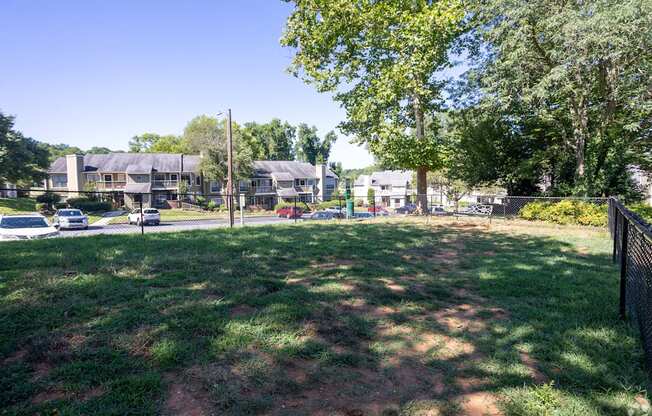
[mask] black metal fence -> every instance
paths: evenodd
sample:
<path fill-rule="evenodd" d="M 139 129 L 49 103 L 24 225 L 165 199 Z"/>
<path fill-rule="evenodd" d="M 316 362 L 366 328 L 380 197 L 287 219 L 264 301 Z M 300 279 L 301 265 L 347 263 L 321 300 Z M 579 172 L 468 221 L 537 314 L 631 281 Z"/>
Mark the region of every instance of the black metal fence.
<path fill-rule="evenodd" d="M 609 203 L 609 228 L 613 241 L 613 261 L 619 265 L 620 271 L 620 303 L 619 308 L 621 317 L 631 322 L 640 331 L 648 374 L 652 380 L 652 226 L 635 213 L 631 211 L 615 198 L 610 198 Z"/>

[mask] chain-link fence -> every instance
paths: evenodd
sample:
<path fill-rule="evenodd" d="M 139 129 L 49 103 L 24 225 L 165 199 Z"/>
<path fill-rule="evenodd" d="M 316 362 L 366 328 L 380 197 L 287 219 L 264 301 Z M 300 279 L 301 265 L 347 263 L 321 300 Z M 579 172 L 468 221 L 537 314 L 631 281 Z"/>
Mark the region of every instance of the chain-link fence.
<path fill-rule="evenodd" d="M 639 329 L 644 349 L 648 375 L 652 380 L 652 226 L 635 213 L 628 209 L 616 199 L 612 197 L 609 201 L 609 228 L 613 241 L 613 261 L 619 265 L 620 271 L 620 314 L 622 318 L 630 321 Z"/>
<path fill-rule="evenodd" d="M 463 195 L 453 199 L 439 194 L 420 195 L 401 192 L 382 191 L 365 195 L 354 195 L 347 201 L 342 194 L 331 195 L 327 198 L 321 198 L 313 192 L 295 193 L 283 195 L 275 190 L 269 192 L 243 193 L 229 197 L 223 193 L 213 192 L 207 194 L 191 193 L 181 193 L 178 189 L 144 192 L 130 192 L 126 190 L 109 190 L 75 191 L 35 189 L 0 189 L 0 215 L 40 214 L 47 224 L 57 228 L 59 236 L 78 236 L 100 234 L 140 233 L 202 229 L 230 226 L 283 223 L 311 220 L 350 219 L 360 220 L 398 215 L 422 214 L 440 217 L 446 216 L 491 218 L 496 217 L 515 218 L 526 205 L 533 202 L 559 202 L 565 200 L 580 200 L 598 204 L 606 204 L 607 198 L 557 198 L 485 195 Z M 233 218 L 229 218 L 229 199 L 233 206 Z M 426 210 L 419 209 L 420 201 L 425 203 Z M 0 234 L 12 233 L 0 230 Z"/>

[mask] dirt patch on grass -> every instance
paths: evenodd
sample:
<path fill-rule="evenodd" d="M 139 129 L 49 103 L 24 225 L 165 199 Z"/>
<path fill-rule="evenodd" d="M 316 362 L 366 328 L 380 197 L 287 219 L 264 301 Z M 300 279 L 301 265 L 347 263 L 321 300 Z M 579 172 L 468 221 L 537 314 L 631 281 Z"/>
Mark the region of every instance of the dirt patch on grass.
<path fill-rule="evenodd" d="M 48 402 L 59 400 L 64 400 L 70 398 L 71 394 L 62 389 L 58 388 L 53 388 L 39 393 L 32 398 L 32 404 L 42 404 Z"/>
<path fill-rule="evenodd" d="M 233 318 L 239 318 L 248 316 L 253 315 L 256 311 L 256 309 L 250 306 L 246 305 L 240 305 L 233 307 L 230 311 L 230 317 Z"/>
<path fill-rule="evenodd" d="M 28 350 L 26 349 L 19 349 L 15 351 L 11 354 L 11 355 L 3 360 L 3 364 L 8 365 L 6 364 L 11 364 L 16 363 L 25 359 L 28 354 Z"/>
<path fill-rule="evenodd" d="M 178 416 L 205 416 L 213 414 L 211 404 L 207 394 L 200 383 L 191 378 L 175 373 L 170 373 L 165 375 L 164 379 L 168 382 L 168 386 L 166 398 L 164 405 L 164 414 Z M 189 373 L 195 372 L 195 369 L 191 369 Z"/>
<path fill-rule="evenodd" d="M 500 416 L 502 414 L 497 405 L 496 397 L 490 393 L 481 391 L 463 395 L 458 398 L 461 412 L 460 415 L 469 416 Z"/>
<path fill-rule="evenodd" d="M 523 365 L 527 367 L 529 374 L 536 384 L 542 384 L 547 383 L 548 379 L 540 370 L 538 361 L 532 357 L 526 352 L 520 352 L 519 354 L 520 360 Z"/>
<path fill-rule="evenodd" d="M 311 267 L 315 269 L 326 270 L 331 270 L 350 267 L 356 264 L 355 260 L 347 259 L 333 258 L 329 258 L 322 262 L 312 262 Z"/>
<path fill-rule="evenodd" d="M 86 391 L 80 395 L 80 400 L 83 401 L 87 401 L 103 395 L 106 393 L 106 389 L 102 386 L 98 386 Z"/>

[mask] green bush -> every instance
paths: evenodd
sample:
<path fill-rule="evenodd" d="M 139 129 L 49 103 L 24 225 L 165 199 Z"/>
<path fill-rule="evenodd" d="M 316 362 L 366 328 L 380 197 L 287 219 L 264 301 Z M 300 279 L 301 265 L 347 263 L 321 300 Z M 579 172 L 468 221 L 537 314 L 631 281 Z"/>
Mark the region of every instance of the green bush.
<path fill-rule="evenodd" d="M 35 206 L 35 210 L 38 212 L 46 212 L 48 209 L 48 205 L 45 203 L 36 203 Z"/>
<path fill-rule="evenodd" d="M 36 201 L 37 203 L 41 203 L 46 205 L 46 208 L 50 209 L 52 207 L 61 200 L 61 196 L 58 194 L 50 192 L 46 192 L 36 197 Z"/>
<path fill-rule="evenodd" d="M 652 222 L 652 206 L 646 204 L 640 203 L 636 204 L 634 204 L 627 207 L 632 211 L 636 213 L 648 222 Z"/>
<path fill-rule="evenodd" d="M 55 209 L 63 209 L 68 207 L 68 204 L 64 202 L 58 202 L 60 203 L 55 203 L 54 206 Z"/>
<path fill-rule="evenodd" d="M 211 211 L 215 211 L 218 207 L 218 204 L 213 200 L 211 200 L 207 203 L 206 208 Z"/>
<path fill-rule="evenodd" d="M 587 202 L 574 200 L 565 200 L 558 202 L 534 202 L 526 204 L 519 212 L 519 217 L 526 220 L 532 221 L 536 220 L 550 222 L 558 224 L 569 224 L 602 227 L 607 226 L 607 213 L 608 209 L 607 205 L 599 205 Z"/>
<path fill-rule="evenodd" d="M 69 198 L 67 201 L 68 205 L 73 208 L 79 209 L 86 212 L 104 211 L 108 211 L 112 209 L 112 204 L 109 202 L 104 202 L 93 199 L 82 197 L 78 198 Z"/>
<path fill-rule="evenodd" d="M 335 200 L 325 201 L 320 203 L 316 205 L 316 209 L 321 210 L 338 207 L 342 206 L 343 207 L 346 205 L 344 200 L 340 201 L 337 200 L 337 199 L 333 199 Z"/>

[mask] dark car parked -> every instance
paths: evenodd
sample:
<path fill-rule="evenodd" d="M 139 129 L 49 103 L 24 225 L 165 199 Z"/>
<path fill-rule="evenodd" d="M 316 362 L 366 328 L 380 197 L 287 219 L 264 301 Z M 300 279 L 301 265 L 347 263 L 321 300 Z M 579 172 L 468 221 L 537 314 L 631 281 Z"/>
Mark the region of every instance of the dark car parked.
<path fill-rule="evenodd" d="M 417 208 L 416 204 L 409 203 L 401 207 L 397 208 L 396 208 L 395 212 L 399 214 L 410 214 L 415 212 Z"/>

